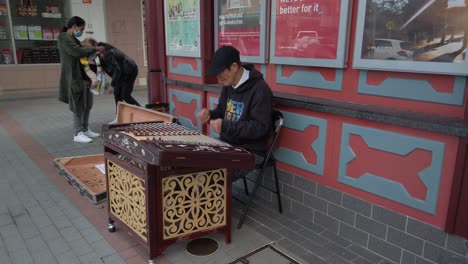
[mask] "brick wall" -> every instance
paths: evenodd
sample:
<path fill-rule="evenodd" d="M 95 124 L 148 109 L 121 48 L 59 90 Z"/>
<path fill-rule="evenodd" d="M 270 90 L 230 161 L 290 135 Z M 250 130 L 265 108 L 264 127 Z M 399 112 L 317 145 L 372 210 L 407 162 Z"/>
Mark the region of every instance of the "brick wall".
<path fill-rule="evenodd" d="M 279 171 L 280 185 L 284 215 L 280 215 L 277 210 L 276 197 L 269 191 L 259 188 L 257 194 L 259 204 L 272 211 L 266 215 L 269 220 L 265 220 L 265 215 L 257 215 L 255 209 L 247 215 L 268 227 L 269 232 L 264 232 L 265 227 L 256 229 L 279 243 L 293 250 L 296 254 L 304 259 L 317 258 L 322 259 L 329 263 L 377 263 L 428 264 L 432 263 L 445 264 L 468 263 L 468 240 L 449 234 L 439 228 L 389 210 L 377 205 L 336 190 L 283 171 Z M 263 186 L 273 187 L 273 177 L 265 176 Z M 234 187 L 238 194 L 243 188 L 238 181 Z M 281 225 L 283 218 L 293 220 L 289 224 Z M 283 232 L 283 228 L 289 228 L 291 232 Z"/>

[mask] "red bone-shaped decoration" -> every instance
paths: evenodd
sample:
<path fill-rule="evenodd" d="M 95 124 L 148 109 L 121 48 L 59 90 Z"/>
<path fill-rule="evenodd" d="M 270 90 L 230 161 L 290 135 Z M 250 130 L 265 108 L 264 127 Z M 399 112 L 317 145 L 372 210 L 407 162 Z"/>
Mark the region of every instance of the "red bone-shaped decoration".
<path fill-rule="evenodd" d="M 347 170 L 347 176 L 354 178 L 358 178 L 367 173 L 396 182 L 401 183 L 410 195 L 414 198 L 425 200 L 427 192 L 427 187 L 419 177 L 418 173 L 430 166 L 432 155 L 430 151 L 420 149 L 416 149 L 405 155 L 399 155 L 372 148 L 368 146 L 361 136 L 351 134 L 349 140 L 349 144 L 355 155 L 355 159 L 348 163 Z"/>

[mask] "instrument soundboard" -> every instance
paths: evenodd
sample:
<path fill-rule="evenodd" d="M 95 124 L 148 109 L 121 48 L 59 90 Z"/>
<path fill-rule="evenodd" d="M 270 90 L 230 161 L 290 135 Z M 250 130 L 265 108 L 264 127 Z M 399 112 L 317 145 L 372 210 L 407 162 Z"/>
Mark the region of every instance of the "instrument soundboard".
<path fill-rule="evenodd" d="M 152 164 L 163 165 L 205 167 L 209 164 L 213 167 L 223 167 L 250 168 L 253 166 L 253 155 L 244 149 L 205 135 L 198 131 L 194 131 L 176 123 L 162 122 L 146 122 L 144 123 L 138 123 L 111 125 L 104 126 L 103 131 L 103 138 L 105 142 L 128 152 L 133 155 L 140 157 Z"/>

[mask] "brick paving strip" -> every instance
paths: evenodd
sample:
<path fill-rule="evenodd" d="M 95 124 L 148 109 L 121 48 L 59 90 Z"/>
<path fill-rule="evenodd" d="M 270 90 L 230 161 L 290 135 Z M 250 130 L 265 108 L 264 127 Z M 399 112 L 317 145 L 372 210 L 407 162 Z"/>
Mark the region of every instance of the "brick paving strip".
<path fill-rule="evenodd" d="M 106 205 L 102 204 L 95 206 L 79 194 L 73 186 L 69 185 L 65 179 L 53 165 L 53 157 L 24 130 L 19 123 L 8 114 L 8 112 L 0 108 L 0 124 L 3 124 L 5 128 L 29 157 L 57 187 L 81 212 L 96 228 L 102 236 L 128 264 L 137 264 L 147 263 L 146 255 L 144 252 L 144 248 L 125 232 L 108 233 L 107 229 L 108 221 Z M 167 257 L 163 256 L 156 260 L 156 264 L 172 264 Z"/>

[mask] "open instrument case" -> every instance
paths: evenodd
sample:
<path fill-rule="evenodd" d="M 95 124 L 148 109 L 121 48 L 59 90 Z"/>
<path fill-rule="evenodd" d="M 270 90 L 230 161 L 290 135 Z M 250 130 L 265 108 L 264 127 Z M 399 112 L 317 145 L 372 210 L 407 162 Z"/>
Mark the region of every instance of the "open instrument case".
<path fill-rule="evenodd" d="M 105 161 L 103 154 L 94 155 L 58 158 L 54 159 L 54 164 L 61 174 L 67 179 L 68 183 L 76 187 L 82 195 L 89 199 L 92 203 L 97 204 L 101 202 L 106 201 L 107 197 L 106 183 L 105 174 L 95 166 L 98 165 L 103 165 Z M 119 102 L 117 110 L 117 124 L 154 121 L 176 122 L 176 119 L 171 115 L 161 112 L 131 105 L 125 103 Z"/>

